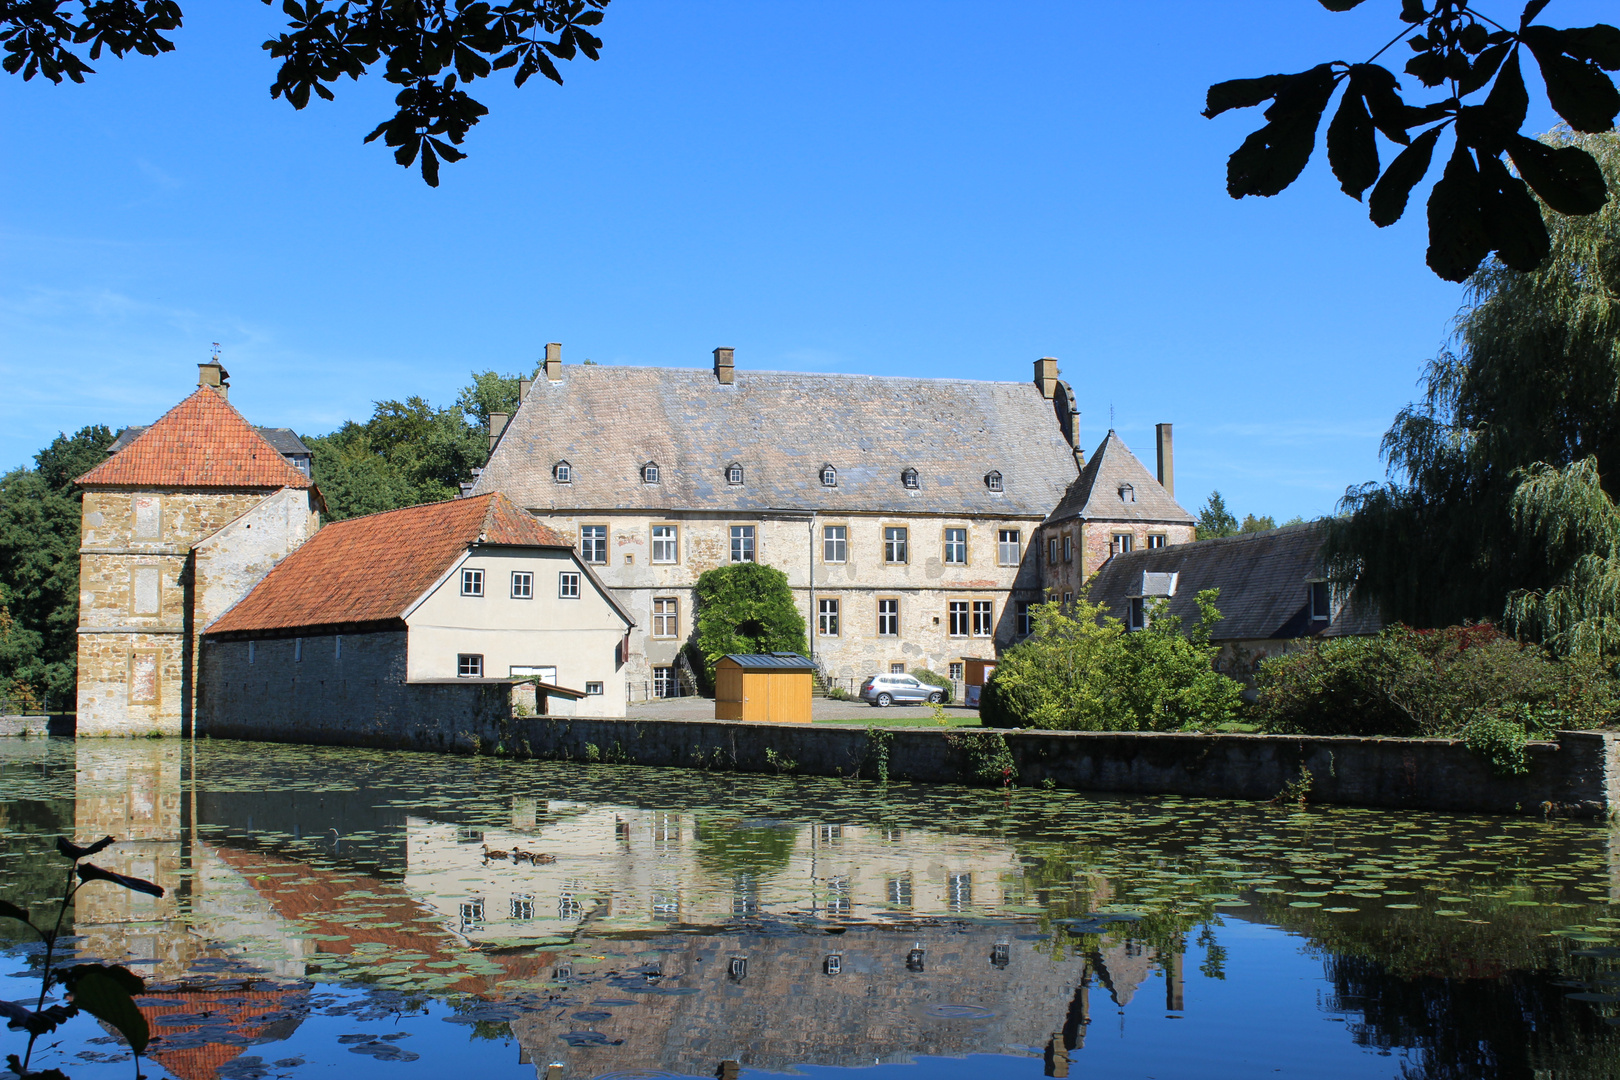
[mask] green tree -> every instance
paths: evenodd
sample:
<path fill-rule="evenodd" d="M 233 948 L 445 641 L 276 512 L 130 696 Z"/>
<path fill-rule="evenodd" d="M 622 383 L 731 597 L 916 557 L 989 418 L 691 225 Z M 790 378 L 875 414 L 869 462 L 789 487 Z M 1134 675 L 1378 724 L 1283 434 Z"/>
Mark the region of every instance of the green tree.
<path fill-rule="evenodd" d="M 1199 513 L 1196 528 L 1196 537 L 1201 540 L 1231 536 L 1238 532 L 1238 521 L 1227 508 L 1223 496 L 1217 491 L 1213 491 Z"/>
<path fill-rule="evenodd" d="M 419 162 L 424 181 L 437 187 L 439 160 L 455 162 L 466 156 L 457 146 L 489 110 L 463 89 L 474 81 L 510 67 L 519 88 L 535 73 L 562 84 L 556 61 L 572 60 L 580 53 L 596 61 L 603 43 L 586 28 L 600 25 L 608 0 L 417 0 L 283 0 L 288 30 L 262 44 L 263 49 L 282 63 L 269 91 L 301 111 L 312 95 L 332 101 L 331 86 L 345 76 L 356 81 L 381 64 L 383 80 L 401 87 L 394 101 L 398 109 L 365 137 L 366 143 L 382 138 L 402 167 Z M 176 47 L 167 35 L 183 26 L 180 0 L 0 0 L 0 69 L 28 80 L 40 74 L 56 83 L 82 83 L 103 51 L 120 58 L 131 52 L 152 57 Z"/>
<path fill-rule="evenodd" d="M 1620 94 L 1605 71 L 1620 69 L 1620 30 L 1606 24 L 1564 30 L 1533 22 L 1550 0 L 1528 0 L 1516 25 L 1504 9 L 1497 22 L 1468 0 L 1399 0 L 1400 31 L 1364 63 L 1328 62 L 1302 72 L 1228 81 L 1209 87 L 1205 117 L 1268 103 L 1265 125 L 1249 136 L 1228 160 L 1227 189 L 1232 198 L 1276 195 L 1297 180 L 1314 150 L 1318 128 L 1337 89 L 1345 88 L 1325 137 L 1330 165 L 1344 192 L 1359 201 L 1368 190 L 1369 217 L 1382 228 L 1402 217 L 1412 189 L 1428 172 L 1438 141 L 1450 129 L 1454 147 L 1428 200 L 1428 266 L 1446 280 L 1465 281 L 1493 251 L 1503 265 L 1525 272 L 1538 267 L 1552 247 L 1539 202 L 1560 215 L 1589 215 L 1604 207 L 1609 193 L 1597 162 L 1578 144 L 1551 145 L 1522 135 L 1530 99 L 1520 64 L 1528 56 L 1538 68 L 1551 106 L 1575 132 L 1600 133 L 1610 130 L 1620 109 Z M 1375 61 L 1404 41 L 1413 52 L 1403 71 L 1437 96 L 1420 106 L 1404 101 L 1396 74 Z M 1380 162 L 1378 136 L 1402 148 L 1386 168 Z M 1348 11 L 1364 0 L 1319 0 L 1330 11 Z"/>
<path fill-rule="evenodd" d="M 1199 620 L 1184 633 L 1180 618 L 1169 614 L 1167 601 L 1154 606 L 1144 630 L 1128 633 L 1120 621 L 1082 596 L 1068 606 L 1052 603 L 1032 607 L 1035 633 L 1005 653 L 981 696 L 981 718 L 986 726 L 1025 726 L 1051 729 L 1109 731 L 1160 731 L 1211 728 L 1236 719 L 1241 703 L 1241 685 L 1211 668 L 1218 649 L 1209 643 L 1212 626 L 1222 617 L 1216 606 L 1218 589 L 1198 593 Z"/>
<path fill-rule="evenodd" d="M 71 699 L 75 685 L 78 608 L 79 543 L 82 494 L 72 482 L 103 459 L 115 436 L 105 425 L 93 425 L 70 436 L 62 434 L 35 456 L 35 469 L 17 469 L 0 477 L 0 691 L 38 697 L 47 693 L 55 703 Z"/>
<path fill-rule="evenodd" d="M 713 680 L 716 661 L 727 654 L 785 652 L 808 653 L 805 621 L 795 603 L 784 572 L 758 563 L 737 563 L 711 569 L 700 575 L 696 587 L 696 642 L 709 682 Z"/>
<path fill-rule="evenodd" d="M 1620 300 L 1620 208 L 1612 202 L 1596 215 L 1570 218 L 1547 213 L 1552 239 L 1552 256 L 1535 272 L 1515 271 L 1493 259 L 1469 281 L 1467 305 L 1458 317 L 1452 345 L 1426 366 L 1423 399 L 1403 409 L 1383 439 L 1382 452 L 1394 480 L 1350 489 L 1328 533 L 1328 551 L 1335 575 L 1378 603 L 1386 619 L 1428 628 L 1498 618 L 1562 651 L 1620 651 L 1616 570 L 1615 469 L 1620 454 Z M 1601 164 L 1611 183 L 1620 180 L 1620 137 L 1568 136 Z"/>
<path fill-rule="evenodd" d="M 1258 517 L 1252 514 L 1247 514 L 1237 532 L 1248 534 L 1272 531 L 1277 528 L 1274 518 L 1270 516 Z"/>

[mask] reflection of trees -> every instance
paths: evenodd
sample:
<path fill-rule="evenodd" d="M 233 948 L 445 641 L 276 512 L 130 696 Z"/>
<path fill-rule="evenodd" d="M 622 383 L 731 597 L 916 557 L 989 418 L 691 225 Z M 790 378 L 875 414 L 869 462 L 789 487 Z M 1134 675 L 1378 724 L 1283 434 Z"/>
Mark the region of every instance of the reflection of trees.
<path fill-rule="evenodd" d="M 0 861 L 6 868 L 0 898 L 24 908 L 39 907 L 41 899 L 61 895 L 64 883 L 63 864 L 54 853 L 55 837 L 73 834 L 74 804 L 71 800 L 24 800 L 0 803 Z M 0 941 L 33 943 L 38 938 L 20 923 L 9 919 L 0 919 Z M 64 919 L 63 933 L 72 933 L 73 915 L 71 910 Z M 47 902 L 50 918 L 54 920 L 56 907 Z"/>
<path fill-rule="evenodd" d="M 745 875 L 755 879 L 775 873 L 785 868 L 791 859 L 799 827 L 783 823 L 745 824 L 734 819 L 698 815 L 694 821 L 698 863 L 714 874 Z"/>

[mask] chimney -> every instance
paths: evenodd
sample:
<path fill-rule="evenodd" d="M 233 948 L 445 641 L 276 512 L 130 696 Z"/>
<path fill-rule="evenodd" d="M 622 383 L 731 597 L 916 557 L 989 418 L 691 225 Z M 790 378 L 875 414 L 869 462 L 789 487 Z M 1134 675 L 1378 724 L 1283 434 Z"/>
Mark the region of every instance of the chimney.
<path fill-rule="evenodd" d="M 519 407 L 525 401 L 532 385 L 532 380 L 525 378 L 519 378 Z"/>
<path fill-rule="evenodd" d="M 1058 370 L 1056 358 L 1044 357 L 1034 362 L 1034 382 L 1039 387 L 1044 398 L 1051 401 L 1054 397 L 1058 383 Z"/>
<path fill-rule="evenodd" d="M 545 347 L 545 356 L 544 367 L 546 379 L 551 382 L 558 382 L 562 380 L 561 343 L 548 343 Z"/>
<path fill-rule="evenodd" d="M 489 417 L 489 450 L 493 452 L 509 420 L 509 414 L 498 412 L 490 412 Z"/>
<path fill-rule="evenodd" d="M 209 362 L 199 364 L 199 377 L 198 386 L 211 388 L 217 391 L 223 398 L 228 398 L 228 384 L 229 374 L 216 357 Z"/>
<path fill-rule="evenodd" d="M 1172 425 L 1168 423 L 1156 424 L 1157 448 L 1157 480 L 1170 496 L 1174 499 Z"/>
<path fill-rule="evenodd" d="M 730 385 L 734 383 L 734 349 L 729 347 L 718 347 L 713 350 L 714 364 L 714 370 L 718 383 L 725 385 Z"/>

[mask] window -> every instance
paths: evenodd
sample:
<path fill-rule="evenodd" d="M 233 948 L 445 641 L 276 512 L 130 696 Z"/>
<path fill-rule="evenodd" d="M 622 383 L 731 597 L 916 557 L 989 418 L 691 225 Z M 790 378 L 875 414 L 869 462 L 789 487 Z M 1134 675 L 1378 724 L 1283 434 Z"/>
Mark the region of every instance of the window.
<path fill-rule="evenodd" d="M 906 527 L 884 527 L 884 558 L 886 563 L 908 563 L 908 552 L 907 531 Z"/>
<path fill-rule="evenodd" d="M 948 601 L 948 635 L 955 637 L 967 637 L 969 630 L 969 605 L 967 601 Z"/>
<path fill-rule="evenodd" d="M 467 678 L 482 678 L 484 657 L 480 654 L 458 654 L 458 677 Z"/>
<path fill-rule="evenodd" d="M 131 613 L 136 615 L 161 614 L 162 568 L 155 566 L 140 566 L 131 570 Z"/>
<path fill-rule="evenodd" d="M 1310 616 L 1313 621 L 1326 621 L 1331 619 L 1331 590 L 1328 582 L 1324 581 L 1309 582 L 1309 594 Z"/>
<path fill-rule="evenodd" d="M 1142 630 L 1146 627 L 1145 606 L 1145 600 L 1141 597 L 1134 597 L 1129 600 L 1128 630 Z"/>
<path fill-rule="evenodd" d="M 964 677 L 964 664 L 961 662 L 953 662 L 948 665 L 948 675 L 950 679 L 959 681 Z"/>
<path fill-rule="evenodd" d="M 908 468 L 903 471 L 901 475 L 903 487 L 909 490 L 916 490 L 920 488 L 919 475 L 916 469 L 912 468 Z"/>
<path fill-rule="evenodd" d="M 248 642 L 247 656 L 249 665 L 256 663 L 256 642 L 250 639 Z"/>
<path fill-rule="evenodd" d="M 949 910 L 959 912 L 971 907 L 973 903 L 973 878 L 970 872 L 948 874 L 948 886 Z"/>
<path fill-rule="evenodd" d="M 461 595 L 465 596 L 480 597 L 484 596 L 484 571 L 480 569 L 463 568 L 461 576 Z"/>
<path fill-rule="evenodd" d="M 511 596 L 515 599 L 533 599 L 533 572 L 513 571 L 511 577 Z"/>
<path fill-rule="evenodd" d="M 135 530 L 134 535 L 136 539 L 157 539 L 161 537 L 161 502 L 159 496 L 137 495 L 132 497 L 135 522 Z"/>
<path fill-rule="evenodd" d="M 818 614 L 817 631 L 820 636 L 839 636 L 839 599 L 822 598 L 818 600 Z"/>
<path fill-rule="evenodd" d="M 653 617 L 652 636 L 656 638 L 674 638 L 679 636 L 679 623 L 678 598 L 672 597 L 653 598 Z"/>
<path fill-rule="evenodd" d="M 342 636 L 337 634 L 334 638 L 334 660 L 341 660 L 342 654 Z"/>
<path fill-rule="evenodd" d="M 608 560 L 607 525 L 582 525 L 580 531 L 580 547 L 582 560 L 587 563 L 596 564 L 606 564 Z"/>
<path fill-rule="evenodd" d="M 1136 501 L 1135 496 L 1134 486 L 1128 483 L 1120 485 L 1118 491 L 1122 502 L 1129 503 L 1133 503 Z"/>
<path fill-rule="evenodd" d="M 1033 633 L 1034 627 L 1030 601 L 1018 601 L 1015 608 L 1016 616 L 1016 632 L 1021 636 L 1028 636 Z"/>
<path fill-rule="evenodd" d="M 561 484 L 568 484 L 572 482 L 572 469 L 570 464 L 565 460 L 556 463 L 553 468 L 553 473 L 555 482 Z"/>
<path fill-rule="evenodd" d="M 510 897 L 510 917 L 514 920 L 532 920 L 534 916 L 534 899 L 532 894 L 518 894 Z"/>
<path fill-rule="evenodd" d="M 837 469 L 829 463 L 822 467 L 820 474 L 822 484 L 827 487 L 837 487 Z"/>
<path fill-rule="evenodd" d="M 1000 529 L 998 535 L 998 561 L 1001 566 L 1017 566 L 1021 559 L 1020 532 L 1016 529 Z"/>
<path fill-rule="evenodd" d="M 1064 534 L 1062 538 L 1062 557 L 1064 563 L 1071 563 L 1073 556 L 1073 539 L 1071 534 Z"/>
<path fill-rule="evenodd" d="M 726 480 L 729 485 L 742 485 L 744 481 L 744 474 L 743 467 L 737 463 L 729 464 L 725 470 Z"/>
<path fill-rule="evenodd" d="M 580 579 L 581 575 L 577 572 L 561 572 L 559 576 L 559 584 L 558 597 L 563 598 L 569 598 L 576 599 L 580 597 Z"/>
<path fill-rule="evenodd" d="M 540 682 L 549 685 L 557 685 L 557 669 L 553 666 L 521 665 L 511 665 L 509 669 L 509 675 L 514 678 L 535 678 Z"/>
<path fill-rule="evenodd" d="M 1161 549 L 1166 546 L 1167 537 L 1163 534 L 1149 534 L 1146 539 L 1146 545 L 1149 550 Z"/>
<path fill-rule="evenodd" d="M 642 466 L 641 473 L 643 482 L 650 485 L 657 485 L 660 481 L 660 470 L 657 463 L 649 461 Z"/>
<path fill-rule="evenodd" d="M 671 525 L 653 525 L 652 530 L 652 562 L 656 564 L 672 564 L 678 562 L 678 526 Z"/>
<path fill-rule="evenodd" d="M 141 650 L 130 653 L 130 670 L 128 688 L 128 704 L 158 704 L 161 684 L 159 679 L 160 652 L 155 650 Z"/>
<path fill-rule="evenodd" d="M 899 636 L 899 599 L 881 599 L 877 601 L 878 623 L 877 633 L 882 636 Z"/>
<path fill-rule="evenodd" d="M 755 562 L 755 526 L 731 526 L 730 531 L 730 553 L 731 563 Z"/>
<path fill-rule="evenodd" d="M 993 632 L 993 603 L 989 601 L 973 601 L 972 610 L 972 631 L 974 637 L 991 637 Z"/>
<path fill-rule="evenodd" d="M 1073 593 L 1067 591 L 1063 593 L 1062 604 L 1066 607 L 1071 606 L 1073 601 Z"/>
<path fill-rule="evenodd" d="M 962 565 L 967 565 L 967 530 L 963 528 L 947 528 L 944 533 L 944 560 L 945 564 Z"/>
<path fill-rule="evenodd" d="M 1049 565 L 1056 565 L 1059 560 L 1059 542 L 1057 537 L 1053 536 L 1048 538 L 1048 561 Z"/>
<path fill-rule="evenodd" d="M 892 675 L 903 675 L 905 672 L 905 667 L 904 663 L 898 662 L 890 664 L 890 671 Z"/>
<path fill-rule="evenodd" d="M 485 901 L 481 898 L 461 902 L 459 906 L 461 922 L 466 926 L 471 926 L 482 923 L 485 918 Z"/>
<path fill-rule="evenodd" d="M 1127 553 L 1133 550 L 1134 544 L 1134 535 L 1129 533 L 1115 533 L 1112 537 L 1112 544 L 1114 552 L 1120 554 Z"/>
<path fill-rule="evenodd" d="M 588 681 L 585 685 L 585 694 L 593 696 L 603 695 L 604 691 L 604 685 L 601 681 L 593 682 Z"/>
<path fill-rule="evenodd" d="M 984 481 L 989 491 L 996 492 L 1004 491 L 1002 475 L 997 471 L 992 471 L 984 476 Z"/>
<path fill-rule="evenodd" d="M 303 639 L 299 637 L 294 639 L 294 662 L 303 662 L 302 650 Z"/>
<path fill-rule="evenodd" d="M 660 698 L 676 697 L 679 693 L 678 685 L 674 667 L 670 666 L 653 667 L 653 695 Z"/>
<path fill-rule="evenodd" d="M 845 563 L 847 558 L 847 526 L 825 526 L 823 530 L 823 555 L 825 563 Z"/>

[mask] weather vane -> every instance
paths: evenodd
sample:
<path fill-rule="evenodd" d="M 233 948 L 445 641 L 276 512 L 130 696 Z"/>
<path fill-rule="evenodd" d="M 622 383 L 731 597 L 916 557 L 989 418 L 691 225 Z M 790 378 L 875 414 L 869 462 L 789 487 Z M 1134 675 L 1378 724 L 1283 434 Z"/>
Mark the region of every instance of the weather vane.
<path fill-rule="evenodd" d="M 220 359 L 220 355 L 221 347 L 218 341 L 212 343 L 211 352 L 212 360 L 216 362 Z"/>

